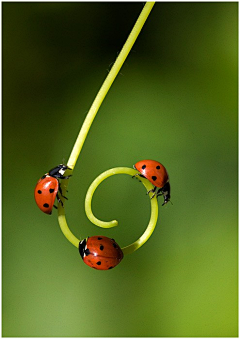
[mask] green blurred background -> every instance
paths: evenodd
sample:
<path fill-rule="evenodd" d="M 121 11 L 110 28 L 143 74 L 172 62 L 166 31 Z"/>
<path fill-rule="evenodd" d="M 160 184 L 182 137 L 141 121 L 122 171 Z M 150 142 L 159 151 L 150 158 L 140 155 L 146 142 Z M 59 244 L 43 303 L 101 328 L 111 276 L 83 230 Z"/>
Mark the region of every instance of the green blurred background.
<path fill-rule="evenodd" d="M 90 105 L 118 54 L 143 7 L 143 3 L 43 3 L 6 3 L 2 4 L 3 30 L 3 250 L 2 335 L 8 337 L 219 337 L 233 337 L 238 335 L 237 297 L 238 241 L 237 215 L 238 209 L 237 185 L 238 149 L 237 145 L 238 105 L 238 2 L 216 2 L 156 3 L 131 53 L 102 105 L 89 133 L 69 185 L 68 201 L 66 205 L 67 220 L 72 232 L 80 238 L 99 234 L 115 238 L 122 247 L 133 242 L 145 231 L 150 215 L 150 203 L 143 186 L 131 177 L 122 175 L 111 177 L 99 186 L 93 200 L 93 213 L 102 220 L 118 219 L 120 225 L 114 229 L 103 230 L 91 224 L 84 213 L 84 199 L 89 185 L 102 172 L 117 165 L 130 167 L 139 160 L 148 158 L 160 161 L 167 167 L 171 182 L 173 204 L 161 208 L 157 226 L 151 238 L 141 249 L 125 257 L 121 264 L 112 271 L 96 271 L 83 264 L 75 247 L 70 244 L 62 234 L 58 225 L 56 210 L 51 217 L 44 214 L 37 208 L 32 193 L 38 179 L 51 168 L 67 160 Z"/>

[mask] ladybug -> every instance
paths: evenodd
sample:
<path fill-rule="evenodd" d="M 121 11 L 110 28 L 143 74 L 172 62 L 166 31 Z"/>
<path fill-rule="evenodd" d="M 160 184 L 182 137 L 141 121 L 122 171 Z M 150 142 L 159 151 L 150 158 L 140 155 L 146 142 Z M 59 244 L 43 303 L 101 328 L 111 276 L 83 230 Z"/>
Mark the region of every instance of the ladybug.
<path fill-rule="evenodd" d="M 109 238 L 104 236 L 92 236 L 80 241 L 79 246 L 79 251 L 82 258 L 85 264 L 95 269 L 102 270 L 108 270 L 113 268 L 118 265 L 123 258 L 123 253 L 121 249 L 114 239 Z"/>
<path fill-rule="evenodd" d="M 59 197 L 58 192 L 60 192 L 61 196 L 66 199 L 68 199 L 62 195 L 62 190 L 58 179 L 67 179 L 72 175 L 64 176 L 65 171 L 70 168 L 65 165 L 61 164 L 56 167 L 50 170 L 50 171 L 40 178 L 35 188 L 34 194 L 35 200 L 38 206 L 43 212 L 47 214 L 51 214 L 53 207 L 57 208 L 54 203 L 56 197 L 58 201 L 63 207 L 63 203 Z"/>
<path fill-rule="evenodd" d="M 163 202 L 162 206 L 169 202 L 170 200 L 170 188 L 169 177 L 166 168 L 160 163 L 156 161 L 152 160 L 144 160 L 137 162 L 133 167 L 141 173 L 139 174 L 135 174 L 147 179 L 155 186 L 152 190 L 148 191 L 148 195 L 150 192 L 154 193 L 152 197 L 150 198 L 152 198 L 156 195 L 157 197 L 161 195 L 163 195 L 164 199 L 164 204 Z M 158 190 L 156 189 L 159 188 Z"/>

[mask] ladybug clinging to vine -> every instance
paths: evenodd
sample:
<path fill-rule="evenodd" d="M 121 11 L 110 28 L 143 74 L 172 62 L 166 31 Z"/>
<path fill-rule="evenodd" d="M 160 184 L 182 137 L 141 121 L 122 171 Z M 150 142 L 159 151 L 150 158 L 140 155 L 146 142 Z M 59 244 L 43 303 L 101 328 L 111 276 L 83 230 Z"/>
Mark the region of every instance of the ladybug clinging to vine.
<path fill-rule="evenodd" d="M 62 191 L 59 179 L 68 179 L 72 175 L 64 176 L 65 171 L 70 168 L 65 165 L 61 164 L 56 167 L 50 170 L 50 171 L 40 178 L 35 188 L 34 194 L 35 200 L 38 206 L 43 212 L 47 214 L 52 214 L 52 207 L 58 208 L 54 204 L 56 197 L 58 201 L 63 207 L 63 203 L 59 196 L 59 192 L 63 198 L 68 199 L 62 195 Z"/>
<path fill-rule="evenodd" d="M 156 195 L 157 197 L 161 195 L 163 195 L 164 199 L 163 205 L 167 204 L 170 200 L 170 188 L 169 177 L 166 168 L 159 162 L 152 160 L 141 160 L 134 165 L 134 168 L 140 172 L 140 174 L 137 174 L 149 180 L 155 187 L 147 193 L 153 192 L 154 193 L 152 197 L 152 198 Z"/>

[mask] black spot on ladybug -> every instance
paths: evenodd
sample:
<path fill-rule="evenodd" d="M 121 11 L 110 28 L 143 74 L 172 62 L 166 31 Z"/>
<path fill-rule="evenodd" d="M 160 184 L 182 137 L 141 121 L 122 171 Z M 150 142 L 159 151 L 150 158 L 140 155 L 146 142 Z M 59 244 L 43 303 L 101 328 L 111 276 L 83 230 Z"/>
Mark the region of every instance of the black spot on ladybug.
<path fill-rule="evenodd" d="M 114 268 L 112 266 L 108 268 L 108 270 Z"/>
<path fill-rule="evenodd" d="M 104 247 L 103 245 L 100 245 L 100 249 L 101 251 L 105 248 Z"/>
<path fill-rule="evenodd" d="M 159 164 L 156 168 L 156 169 L 160 169 L 160 168 Z"/>
<path fill-rule="evenodd" d="M 144 165 L 143 164 L 142 169 L 145 169 L 146 167 L 146 165 Z"/>
<path fill-rule="evenodd" d="M 113 244 L 113 247 L 116 248 L 117 248 L 117 246 L 114 242 Z"/>
<path fill-rule="evenodd" d="M 90 253 L 90 250 L 87 248 L 84 252 L 84 253 L 87 257 Z"/>
<path fill-rule="evenodd" d="M 157 178 L 156 176 L 152 176 L 152 180 L 154 181 L 158 179 Z"/>
<path fill-rule="evenodd" d="M 54 191 L 54 189 L 50 188 L 49 191 L 51 193 L 55 192 Z"/>
<path fill-rule="evenodd" d="M 99 261 L 96 263 L 99 267 L 101 265 L 101 261 Z"/>
<path fill-rule="evenodd" d="M 46 203 L 42 205 L 44 206 L 42 207 L 48 208 L 49 206 L 50 205 Z"/>
<path fill-rule="evenodd" d="M 42 191 L 40 190 L 39 189 L 37 193 L 39 194 L 42 194 Z"/>
<path fill-rule="evenodd" d="M 101 240 L 103 238 L 99 237 L 98 236 L 98 240 Z"/>

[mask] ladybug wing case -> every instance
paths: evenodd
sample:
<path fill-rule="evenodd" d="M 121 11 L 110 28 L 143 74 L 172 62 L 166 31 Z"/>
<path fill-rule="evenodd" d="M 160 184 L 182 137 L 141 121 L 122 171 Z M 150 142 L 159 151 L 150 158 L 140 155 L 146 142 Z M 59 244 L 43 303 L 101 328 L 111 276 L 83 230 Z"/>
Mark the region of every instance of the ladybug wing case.
<path fill-rule="evenodd" d="M 58 191 L 59 185 L 58 180 L 55 178 L 48 176 L 44 178 L 39 180 L 36 186 L 34 194 L 36 202 L 38 206 L 43 212 L 47 214 L 51 214 L 55 199 Z"/>

